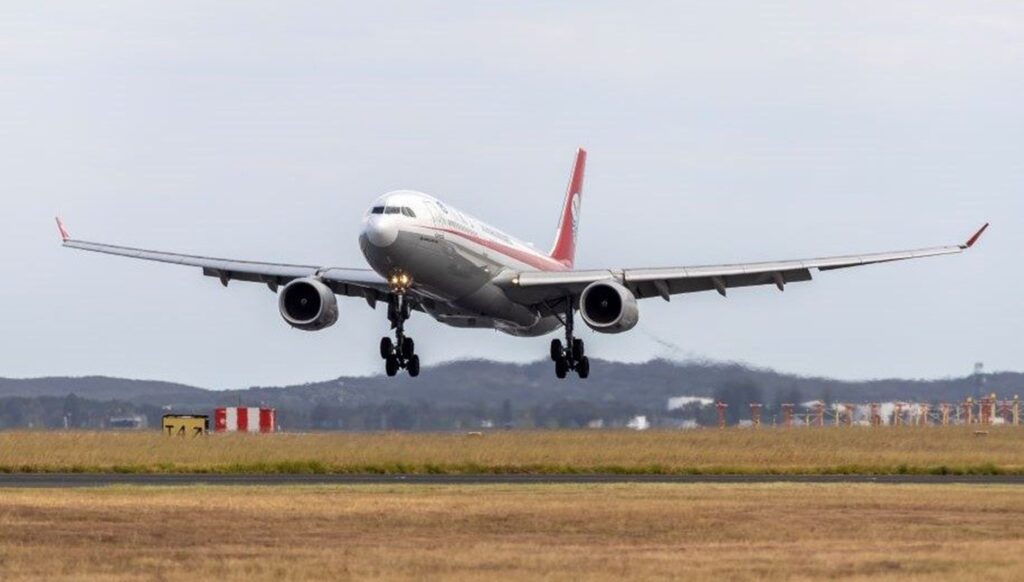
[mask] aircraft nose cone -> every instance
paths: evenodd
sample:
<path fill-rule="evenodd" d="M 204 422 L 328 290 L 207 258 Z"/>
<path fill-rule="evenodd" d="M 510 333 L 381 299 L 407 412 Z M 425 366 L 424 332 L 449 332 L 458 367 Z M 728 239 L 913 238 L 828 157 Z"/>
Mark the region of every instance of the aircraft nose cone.
<path fill-rule="evenodd" d="M 364 234 L 369 242 L 375 246 L 380 247 L 387 247 L 394 243 L 398 236 L 398 225 L 396 221 L 388 217 L 377 215 L 369 217 L 364 228 Z"/>

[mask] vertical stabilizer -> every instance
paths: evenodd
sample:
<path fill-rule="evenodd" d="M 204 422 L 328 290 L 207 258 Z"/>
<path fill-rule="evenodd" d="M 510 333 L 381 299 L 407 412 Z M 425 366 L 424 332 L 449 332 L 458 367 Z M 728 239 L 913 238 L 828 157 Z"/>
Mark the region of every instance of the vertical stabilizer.
<path fill-rule="evenodd" d="M 550 254 L 550 257 L 572 269 L 574 262 L 579 221 L 587 152 L 581 147 L 577 152 L 563 206 L 554 245 Z"/>

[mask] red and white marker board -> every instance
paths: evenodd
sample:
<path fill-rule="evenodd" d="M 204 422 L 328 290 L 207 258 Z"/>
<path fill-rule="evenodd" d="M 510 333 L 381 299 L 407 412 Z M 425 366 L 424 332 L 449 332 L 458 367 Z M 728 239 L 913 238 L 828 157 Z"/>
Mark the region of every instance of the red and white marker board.
<path fill-rule="evenodd" d="M 215 409 L 215 432 L 238 432 L 265 433 L 274 432 L 276 425 L 276 410 L 268 408 L 225 407 Z"/>

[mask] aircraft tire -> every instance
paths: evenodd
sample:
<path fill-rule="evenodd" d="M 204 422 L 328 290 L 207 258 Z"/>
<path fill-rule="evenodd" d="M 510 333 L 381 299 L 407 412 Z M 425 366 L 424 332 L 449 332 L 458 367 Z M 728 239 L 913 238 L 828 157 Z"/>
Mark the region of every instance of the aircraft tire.
<path fill-rule="evenodd" d="M 391 357 L 394 351 L 394 345 L 392 341 L 389 337 L 383 337 L 380 342 L 380 352 L 381 358 L 386 360 Z"/>
<path fill-rule="evenodd" d="M 385 370 L 388 377 L 394 377 L 397 373 L 400 367 L 399 362 L 397 358 L 393 356 L 389 356 L 386 360 Z"/>
<path fill-rule="evenodd" d="M 409 376 L 414 378 L 419 376 L 420 370 L 420 360 L 418 355 L 412 355 L 407 364 L 407 369 Z"/>
<path fill-rule="evenodd" d="M 578 375 L 580 379 L 587 379 L 590 374 L 590 365 L 589 358 L 584 357 L 579 360 L 576 370 Z"/>
<path fill-rule="evenodd" d="M 550 347 L 550 356 L 552 361 L 556 362 L 563 357 L 564 352 L 562 342 L 558 339 L 552 339 Z"/>
<path fill-rule="evenodd" d="M 574 338 L 572 341 L 572 351 L 573 359 L 578 362 L 584 359 L 585 355 L 585 348 L 584 343 L 582 339 Z"/>
<path fill-rule="evenodd" d="M 568 372 L 568 364 L 567 360 L 563 358 L 560 358 L 555 361 L 555 365 L 556 377 L 560 379 L 564 379 Z"/>

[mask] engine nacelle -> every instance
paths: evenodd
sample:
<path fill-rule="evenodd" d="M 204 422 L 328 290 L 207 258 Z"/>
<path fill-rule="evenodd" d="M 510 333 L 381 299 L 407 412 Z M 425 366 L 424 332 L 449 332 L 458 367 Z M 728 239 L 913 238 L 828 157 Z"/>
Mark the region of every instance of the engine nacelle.
<path fill-rule="evenodd" d="M 282 316 L 287 323 L 295 328 L 306 331 L 317 331 L 330 327 L 338 321 L 339 313 L 336 296 L 332 290 L 320 280 L 313 278 L 296 279 L 287 285 L 279 292 L 279 309 Z"/>
<path fill-rule="evenodd" d="M 583 290 L 580 300 L 580 313 L 586 324 L 596 332 L 613 334 L 629 331 L 637 325 L 639 317 L 639 311 L 636 299 L 631 291 L 616 281 L 599 281 L 591 284 Z"/>

